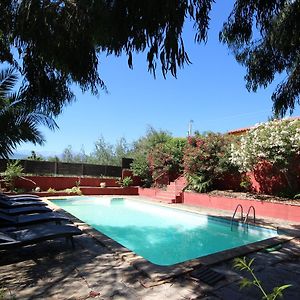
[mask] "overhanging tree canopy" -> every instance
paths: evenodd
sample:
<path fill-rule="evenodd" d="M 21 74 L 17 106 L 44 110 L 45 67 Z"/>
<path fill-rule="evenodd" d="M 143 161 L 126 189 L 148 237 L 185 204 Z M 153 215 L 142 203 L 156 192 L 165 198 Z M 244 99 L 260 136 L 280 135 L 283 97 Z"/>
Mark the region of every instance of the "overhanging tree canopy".
<path fill-rule="evenodd" d="M 0 5 L 1 14 L 0 19 L 0 58 L 2 62 L 7 61 L 18 66 L 24 76 L 24 83 L 27 87 L 24 96 L 27 100 L 28 105 L 38 105 L 49 113 L 60 114 L 63 104 L 72 100 L 73 95 L 69 88 L 70 83 L 75 82 L 84 90 L 89 89 L 94 93 L 98 93 L 98 88 L 106 88 L 98 73 L 98 54 L 103 52 L 117 56 L 124 52 L 128 57 L 128 65 L 132 68 L 132 53 L 146 51 L 149 71 L 155 73 L 158 61 L 160 61 L 163 74 L 170 72 L 176 77 L 177 68 L 189 62 L 184 46 L 181 34 L 184 22 L 187 17 L 191 17 L 194 21 L 197 29 L 196 40 L 200 42 L 206 39 L 209 18 L 208 14 L 211 8 L 211 0 L 198 1 L 150 0 L 127 0 L 103 1 L 67 0 L 63 1 L 55 0 L 25 0 L 21 1 L 13 0 L 3 0 Z M 16 52 L 12 52 L 11 46 L 15 46 Z M 22 60 L 17 60 L 17 52 Z"/>
<path fill-rule="evenodd" d="M 98 72 L 100 52 L 117 55 L 127 54 L 129 67 L 132 67 L 132 53 L 137 52 L 145 52 L 149 71 L 154 73 L 159 64 L 164 76 L 169 72 L 175 77 L 178 69 L 189 63 L 189 59 L 184 47 L 182 31 L 185 20 L 191 18 L 195 26 L 195 40 L 200 43 L 206 41 L 212 0 L 96 0 L 1 0 L 0 5 L 0 62 L 7 62 L 18 67 L 23 76 L 25 89 L 23 96 L 29 106 L 36 106 L 49 114 L 58 115 L 64 104 L 69 102 L 74 98 L 69 86 L 74 81 L 84 90 L 88 89 L 96 94 L 99 88 L 106 88 Z M 273 80 L 276 73 L 287 72 L 287 78 L 277 89 L 273 95 L 275 113 L 283 114 L 294 109 L 295 103 L 299 103 L 300 82 L 299 59 L 299 1 L 291 0 L 236 0 L 234 9 L 223 29 L 220 39 L 233 49 L 237 59 L 247 67 L 246 81 L 249 89 L 256 90 L 258 86 L 266 86 Z M 255 24 L 259 30 L 253 34 Z"/>
<path fill-rule="evenodd" d="M 293 112 L 296 104 L 300 104 L 299 100 L 300 92 L 300 0 L 237 0 L 231 14 L 220 35 L 221 41 L 228 44 L 233 51 L 237 60 L 246 67 L 247 73 L 245 77 L 248 90 L 256 91 L 258 87 L 267 87 L 274 79 L 276 74 L 286 74 L 285 78 L 278 86 L 272 96 L 274 113 L 279 116 L 284 116 L 287 111 Z"/>

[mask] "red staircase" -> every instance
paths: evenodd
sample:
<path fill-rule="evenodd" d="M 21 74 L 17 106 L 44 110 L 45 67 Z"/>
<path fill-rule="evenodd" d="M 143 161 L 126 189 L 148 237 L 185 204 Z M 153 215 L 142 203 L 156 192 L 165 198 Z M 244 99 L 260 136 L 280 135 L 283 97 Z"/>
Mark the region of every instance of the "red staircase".
<path fill-rule="evenodd" d="M 183 190 L 186 186 L 186 181 L 183 175 L 174 181 L 169 183 L 166 190 L 157 190 L 156 193 L 155 198 L 156 198 L 162 202 L 171 203 L 182 203 L 182 194 Z"/>

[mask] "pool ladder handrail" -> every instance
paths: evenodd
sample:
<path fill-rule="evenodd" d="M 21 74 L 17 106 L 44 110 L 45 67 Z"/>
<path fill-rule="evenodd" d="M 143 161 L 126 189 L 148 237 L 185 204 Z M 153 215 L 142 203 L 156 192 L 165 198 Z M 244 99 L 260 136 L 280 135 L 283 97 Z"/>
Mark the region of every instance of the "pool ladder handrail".
<path fill-rule="evenodd" d="M 231 219 L 231 232 L 232 230 L 232 229 L 234 218 L 236 214 L 239 207 L 241 208 L 241 222 L 243 219 L 243 208 L 241 204 L 238 204 L 235 209 L 235 210 Z"/>
<path fill-rule="evenodd" d="M 256 214 L 254 206 L 251 205 L 248 210 L 248 211 L 244 220 L 244 224 L 247 224 L 247 228 L 249 226 L 249 222 L 247 222 L 248 220 L 249 214 L 252 208 L 253 212 L 253 222 L 256 223 Z"/>

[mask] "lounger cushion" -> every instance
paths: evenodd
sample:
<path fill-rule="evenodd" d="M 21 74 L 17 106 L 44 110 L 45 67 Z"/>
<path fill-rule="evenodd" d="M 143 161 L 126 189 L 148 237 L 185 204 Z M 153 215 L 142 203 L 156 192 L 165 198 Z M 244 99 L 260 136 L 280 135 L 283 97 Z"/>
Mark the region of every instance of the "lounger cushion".
<path fill-rule="evenodd" d="M 4 194 L 0 194 L 0 199 L 14 201 L 39 201 L 43 200 L 39 197 L 33 195 L 27 194 L 29 195 L 24 194 L 20 195 L 11 195 L 9 196 Z"/>
<path fill-rule="evenodd" d="M 0 199 L 0 206 L 9 208 L 26 206 L 35 205 L 42 206 L 46 206 L 47 204 L 41 201 L 16 201 L 6 200 Z"/>
<path fill-rule="evenodd" d="M 78 235 L 82 234 L 82 231 L 76 227 L 71 225 L 45 225 L 39 226 L 33 228 L 14 231 L 9 233 L 9 236 L 14 239 L 19 241 L 23 244 L 30 244 L 34 242 L 38 242 L 61 237 L 70 237 L 74 235 Z"/>
<path fill-rule="evenodd" d="M 1 213 L 0 214 L 0 227 L 6 226 L 8 225 L 21 226 L 27 224 L 31 224 L 44 222 L 65 221 L 69 221 L 69 218 L 66 217 L 61 214 L 53 212 L 49 212 L 51 213 L 36 214 L 28 215 L 11 216 Z"/>
<path fill-rule="evenodd" d="M 51 212 L 53 211 L 49 208 L 44 206 L 39 206 L 33 205 L 35 206 L 30 206 L 11 208 L 0 208 L 0 212 L 9 215 L 14 215 L 38 213 L 44 213 Z"/>
<path fill-rule="evenodd" d="M 33 228 L 13 231 L 8 231 L 6 232 L 0 231 L 0 249 L 7 249 L 18 246 L 29 245 L 35 244 L 35 243 L 53 239 L 60 238 L 69 238 L 73 236 L 82 234 L 82 231 L 76 227 L 71 225 L 44 225 L 42 226 L 38 226 Z"/>

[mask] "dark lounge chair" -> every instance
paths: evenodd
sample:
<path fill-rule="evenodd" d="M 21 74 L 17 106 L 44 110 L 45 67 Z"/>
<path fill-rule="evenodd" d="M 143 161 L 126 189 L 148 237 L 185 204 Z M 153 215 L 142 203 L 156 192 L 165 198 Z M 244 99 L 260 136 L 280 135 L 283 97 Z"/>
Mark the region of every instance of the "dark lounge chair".
<path fill-rule="evenodd" d="M 13 248 L 21 247 L 27 245 L 31 245 L 48 240 L 52 240 L 58 238 L 65 238 L 71 242 L 74 249 L 73 236 L 76 235 L 81 235 L 82 231 L 76 227 L 71 225 L 48 225 L 46 226 L 38 226 L 33 228 L 20 230 L 8 231 L 0 231 L 0 250 L 5 250 Z"/>
<path fill-rule="evenodd" d="M 0 199 L 0 207 L 9 208 L 21 207 L 30 206 L 46 206 L 47 204 L 41 201 L 35 201 L 37 200 L 30 201 L 32 200 L 24 201 L 26 200 L 18 201 L 13 201 L 9 199 Z"/>
<path fill-rule="evenodd" d="M 14 201 L 39 201 L 43 200 L 38 196 L 29 194 L 9 195 L 6 195 L 2 193 L 0 193 L 0 199 Z"/>
<path fill-rule="evenodd" d="M 0 214 L 0 227 L 15 226 L 15 227 L 24 226 L 32 224 L 36 224 L 48 222 L 54 222 L 59 223 L 63 221 L 66 222 L 71 221 L 66 217 L 58 213 L 52 212 L 49 213 L 37 214 L 28 215 L 12 216 L 11 216 L 1 213 Z"/>
<path fill-rule="evenodd" d="M 5 214 L 14 216 L 15 215 L 21 215 L 37 213 L 46 213 L 51 212 L 53 211 L 49 208 L 44 206 L 39 206 L 33 205 L 35 206 L 30 206 L 11 208 L 0 208 L 0 213 L 4 213 Z"/>

